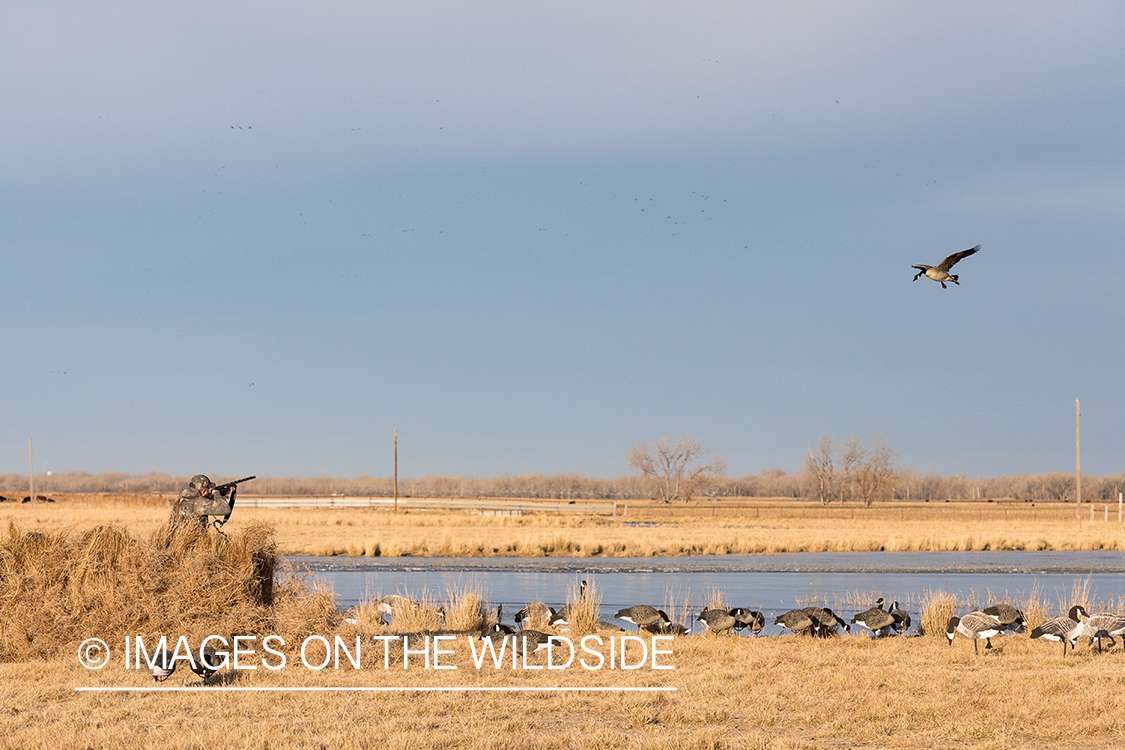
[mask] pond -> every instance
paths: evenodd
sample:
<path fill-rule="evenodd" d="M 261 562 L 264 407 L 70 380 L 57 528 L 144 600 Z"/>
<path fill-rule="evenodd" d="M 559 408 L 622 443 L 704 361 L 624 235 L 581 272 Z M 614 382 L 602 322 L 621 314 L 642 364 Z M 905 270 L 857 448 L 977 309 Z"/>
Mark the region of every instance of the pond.
<path fill-rule="evenodd" d="M 781 632 L 772 619 L 787 610 L 815 603 L 833 608 L 842 618 L 851 619 L 857 598 L 883 596 L 889 605 L 895 599 L 916 618 L 927 591 L 947 591 L 963 602 L 984 605 L 998 598 L 1015 601 L 1033 594 L 1062 612 L 1076 586 L 1088 585 L 1090 603 L 1115 602 L 1125 593 L 1125 553 L 1083 550 L 1077 552 L 930 552 L 802 553 L 773 556 L 711 556 L 631 558 L 403 558 L 295 557 L 287 558 L 333 588 L 341 608 L 391 593 L 416 596 L 424 592 L 441 601 L 449 589 L 480 586 L 491 606 L 503 603 L 506 622 L 527 601 L 543 601 L 557 608 L 566 603 L 567 595 L 582 579 L 593 581 L 601 598 L 601 618 L 610 619 L 615 611 L 640 603 L 665 608 L 671 602 L 696 612 L 719 590 L 729 605 L 761 610 L 767 615 L 767 635 Z"/>

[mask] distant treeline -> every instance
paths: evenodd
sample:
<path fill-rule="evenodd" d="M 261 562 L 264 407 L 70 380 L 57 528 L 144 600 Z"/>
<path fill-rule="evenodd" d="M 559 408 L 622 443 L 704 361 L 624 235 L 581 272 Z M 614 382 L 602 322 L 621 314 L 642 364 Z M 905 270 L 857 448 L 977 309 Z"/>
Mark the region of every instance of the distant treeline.
<path fill-rule="evenodd" d="M 636 499 L 649 497 L 647 487 L 636 474 L 609 478 L 597 478 L 578 473 L 545 475 L 537 473 L 493 478 L 433 476 L 398 480 L 400 497 L 508 497 L 566 499 Z M 1065 502 L 1075 499 L 1075 475 L 1061 472 L 971 479 L 964 475 L 943 476 L 906 470 L 895 473 L 894 499 L 937 502 L 1006 499 L 1022 501 Z M 35 476 L 35 494 L 68 493 L 139 493 L 174 494 L 186 485 L 190 477 L 154 472 L 137 476 L 118 472 L 91 473 L 70 471 Z M 318 477 L 260 477 L 241 487 L 245 494 L 273 496 L 392 496 L 393 480 L 388 477 L 359 476 L 351 478 L 322 476 Z M 778 468 L 757 474 L 713 479 L 703 495 L 710 498 L 761 497 L 803 499 L 812 496 L 806 474 L 791 475 Z M 1116 502 L 1118 492 L 1125 490 L 1125 474 L 1099 477 L 1082 475 L 1083 498 L 1088 502 Z M 22 498 L 28 491 L 28 475 L 10 473 L 0 475 L 0 495 Z M 216 484 L 240 477 L 212 475 Z"/>

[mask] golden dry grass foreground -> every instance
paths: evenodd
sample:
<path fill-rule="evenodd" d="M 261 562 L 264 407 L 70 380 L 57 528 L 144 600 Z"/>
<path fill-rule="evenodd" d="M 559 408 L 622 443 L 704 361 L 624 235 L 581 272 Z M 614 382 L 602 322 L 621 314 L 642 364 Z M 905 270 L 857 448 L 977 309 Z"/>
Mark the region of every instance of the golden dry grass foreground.
<path fill-rule="evenodd" d="M 1030 503 L 888 503 L 866 508 L 851 505 L 824 507 L 810 503 L 701 501 L 671 506 L 629 501 L 627 514 L 614 517 L 539 513 L 516 516 L 487 516 L 460 512 L 325 508 L 258 509 L 238 506 L 227 529 L 261 522 L 274 528 L 280 555 L 425 556 L 632 556 L 707 554 L 770 554 L 815 551 L 1125 550 L 1125 523 L 1118 523 L 1116 507 L 1097 506 L 1092 521 L 1085 506 L 1081 522 L 1077 521 L 1073 505 Z M 0 529 L 13 521 L 26 530 L 51 532 L 115 522 L 142 531 L 165 523 L 171 498 L 152 496 L 59 496 L 56 503 L 0 504 Z"/>
<path fill-rule="evenodd" d="M 95 673 L 80 668 L 74 657 L 0 665 L 0 746 L 16 748 L 376 748 L 649 748 L 656 750 L 683 748 L 958 748 L 1121 747 L 1125 697 L 1125 656 L 1119 651 L 1099 655 L 1084 648 L 1064 659 L 1056 646 L 1009 634 L 995 639 L 996 648 L 978 657 L 965 639 L 948 646 L 943 638 L 890 638 L 842 637 L 819 641 L 797 636 L 766 638 L 695 636 L 677 638 L 671 647 L 675 671 L 593 672 L 571 669 L 551 673 L 475 667 L 467 656 L 450 658 L 458 670 L 383 669 L 381 650 L 364 659 L 363 668 L 315 671 L 293 665 L 273 673 L 260 668 L 220 678 L 217 685 L 229 687 L 403 687 L 405 692 L 232 693 L 212 688 L 180 693 L 95 693 L 75 691 L 75 687 L 153 686 L 151 678 L 113 665 Z M 675 686 L 672 693 L 503 693 L 423 692 L 410 688 L 501 687 Z M 197 676 L 176 672 L 167 685 L 200 686 Z M 528 663 L 544 663 L 541 654 Z"/>

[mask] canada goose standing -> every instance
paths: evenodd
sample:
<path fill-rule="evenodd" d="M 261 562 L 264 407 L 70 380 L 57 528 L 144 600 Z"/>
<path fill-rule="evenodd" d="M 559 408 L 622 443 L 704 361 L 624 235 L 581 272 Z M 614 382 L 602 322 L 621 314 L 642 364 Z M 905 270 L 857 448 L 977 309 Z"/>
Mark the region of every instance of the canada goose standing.
<path fill-rule="evenodd" d="M 156 682 L 162 682 L 168 679 L 175 671 L 176 665 L 172 652 L 165 648 L 154 654 L 154 660 L 151 674 L 154 678 Z"/>
<path fill-rule="evenodd" d="M 730 614 L 735 617 L 736 623 L 734 627 L 736 631 L 744 629 L 749 629 L 752 634 L 756 635 L 761 632 L 764 627 L 765 622 L 765 618 L 762 612 L 758 611 L 754 611 L 741 607 L 730 609 Z"/>
<path fill-rule="evenodd" d="M 913 277 L 914 282 L 923 275 L 940 283 L 943 289 L 947 289 L 945 281 L 951 282 L 959 286 L 958 276 L 947 272 L 962 259 L 979 251 L 981 246 L 977 245 L 969 249 L 951 254 L 945 258 L 936 266 L 931 266 L 919 264 L 912 266 L 920 272 Z"/>
<path fill-rule="evenodd" d="M 900 608 L 897 599 L 889 611 L 896 623 L 892 626 L 894 630 L 900 633 L 909 629 L 912 623 L 911 618 L 908 612 Z"/>
<path fill-rule="evenodd" d="M 992 648 L 990 638 L 1000 633 L 1002 629 L 1000 622 L 995 616 L 978 611 L 967 613 L 963 618 L 951 617 L 947 625 L 946 636 L 951 646 L 956 633 L 974 641 L 974 653 L 979 654 L 978 643 L 980 639 L 986 639 L 986 650 Z"/>
<path fill-rule="evenodd" d="M 850 625 L 837 616 L 830 608 L 807 607 L 800 611 L 804 611 L 813 621 L 814 625 L 814 634 L 820 637 L 826 638 L 836 633 L 836 628 L 842 626 L 846 632 L 850 632 Z"/>
<path fill-rule="evenodd" d="M 881 596 L 875 601 L 875 606 L 853 616 L 851 623 L 861 625 L 871 631 L 873 637 L 886 634 L 895 622 L 895 618 L 883 609 L 884 600 Z"/>
<path fill-rule="evenodd" d="M 647 605 L 635 605 L 618 611 L 613 617 L 636 625 L 640 627 L 666 620 L 666 616 L 662 617 L 661 613 L 654 607 Z"/>
<path fill-rule="evenodd" d="M 208 645 L 201 648 L 194 656 L 194 660 L 190 665 L 191 670 L 205 681 L 216 672 L 224 660 L 220 658 L 216 649 Z"/>
<path fill-rule="evenodd" d="M 1108 648 L 1112 649 L 1116 642 L 1113 636 L 1125 634 L 1125 616 L 1108 613 L 1095 613 L 1082 618 L 1080 625 L 1080 635 L 1090 638 L 1091 643 L 1096 637 L 1098 641 L 1098 649 L 1101 653 L 1101 641 L 1103 637 L 1109 640 Z"/>
<path fill-rule="evenodd" d="M 707 630 L 713 632 L 728 632 L 733 628 L 736 623 L 736 619 L 729 611 L 719 608 L 708 608 L 702 610 L 695 620 L 703 622 Z"/>
<path fill-rule="evenodd" d="M 534 623 L 548 623 L 554 617 L 555 611 L 552 607 L 542 602 L 533 602 L 527 604 L 516 613 L 513 620 L 522 627 L 526 627 L 529 622 Z"/>
<path fill-rule="evenodd" d="M 1011 605 L 1004 602 L 1000 602 L 984 609 L 983 612 L 996 617 L 1004 629 L 1016 630 L 1022 627 L 1025 621 L 1024 613 Z"/>
<path fill-rule="evenodd" d="M 1085 609 L 1080 605 L 1074 605 L 1067 615 L 1049 618 L 1033 629 L 1030 635 L 1031 639 L 1042 638 L 1051 641 L 1061 641 L 1063 645 L 1063 655 L 1065 658 L 1067 642 L 1070 642 L 1072 649 L 1080 631 L 1080 625 L 1082 618 L 1087 616 Z"/>
<path fill-rule="evenodd" d="M 687 633 L 688 629 L 681 625 L 672 622 L 670 618 L 664 610 L 658 610 L 658 620 L 639 627 L 639 630 L 659 635 L 683 635 Z"/>
<path fill-rule="evenodd" d="M 804 609 L 799 610 L 792 610 L 782 614 L 775 619 L 775 625 L 780 625 L 796 634 L 811 632 L 814 628 L 818 627 L 818 622 L 813 619 Z"/>

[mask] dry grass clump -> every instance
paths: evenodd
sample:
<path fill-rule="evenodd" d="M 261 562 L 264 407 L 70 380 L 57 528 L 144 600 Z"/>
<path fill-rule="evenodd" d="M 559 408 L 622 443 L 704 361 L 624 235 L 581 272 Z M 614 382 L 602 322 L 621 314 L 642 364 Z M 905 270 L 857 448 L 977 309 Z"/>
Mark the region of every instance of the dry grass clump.
<path fill-rule="evenodd" d="M 464 632 L 478 632 L 484 629 L 489 623 L 489 615 L 483 611 L 485 598 L 483 584 L 478 581 L 468 584 L 458 584 L 447 589 L 445 608 L 445 629 Z"/>
<path fill-rule="evenodd" d="M 567 627 L 570 635 L 582 635 L 595 632 L 598 612 L 600 607 L 602 598 L 595 581 L 591 578 L 587 581 L 584 593 L 580 582 L 571 582 L 567 588 L 567 605 L 568 623 Z"/>
<path fill-rule="evenodd" d="M 229 535 L 189 527 L 156 529 L 148 539 L 138 537 L 122 526 L 104 525 L 77 533 L 23 532 L 13 523 L 0 543 L 0 661 L 51 656 L 73 642 L 91 637 L 117 641 L 127 635 L 254 633 L 266 627 L 280 635 L 301 633 L 327 621 L 332 611 L 332 595 L 293 573 L 284 577 L 280 587 L 275 586 L 276 545 L 272 528 L 257 523 Z"/>
<path fill-rule="evenodd" d="M 955 615 L 957 603 L 956 597 L 945 591 L 936 591 L 929 588 L 922 597 L 921 622 L 922 631 L 926 636 L 944 638 L 949 620 Z"/>

